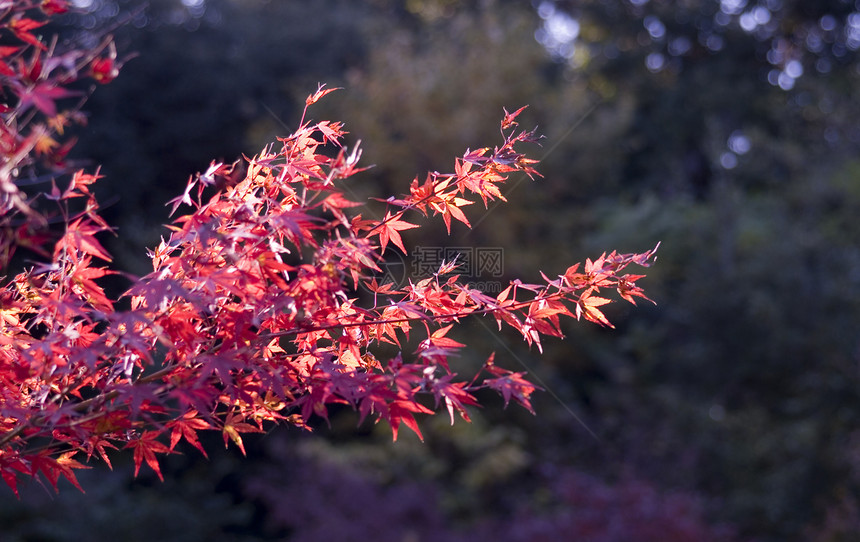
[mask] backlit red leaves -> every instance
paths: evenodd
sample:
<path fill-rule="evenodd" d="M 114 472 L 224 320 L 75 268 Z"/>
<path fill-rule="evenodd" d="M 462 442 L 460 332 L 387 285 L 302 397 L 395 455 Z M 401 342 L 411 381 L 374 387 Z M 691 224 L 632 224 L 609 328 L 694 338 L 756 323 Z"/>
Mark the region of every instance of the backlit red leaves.
<path fill-rule="evenodd" d="M 0 152 L 3 172 L 0 176 L 0 191 L 3 195 L 3 212 L 0 216 L 0 267 L 5 267 L 19 246 L 43 255 L 51 237 L 43 234 L 55 219 L 39 204 L 43 199 L 36 197 L 22 180 L 40 177 L 45 171 L 64 171 L 67 167 L 67 157 L 75 143 L 75 137 L 62 137 L 71 123 L 83 123 L 85 116 L 77 109 L 84 101 L 67 99 L 83 95 L 79 82 L 94 75 L 88 68 L 91 60 L 104 56 L 105 50 L 115 53 L 109 36 L 99 43 L 88 48 L 67 40 L 57 40 L 47 32 L 50 18 L 66 12 L 69 8 L 67 0 L 28 0 L 3 3 L 0 13 L 0 31 L 10 43 L 0 46 L 0 82 L 6 98 L 0 106 Z M 60 213 L 66 220 L 77 215 Z M 45 193 L 48 200 L 55 195 Z"/>
<path fill-rule="evenodd" d="M 59 206 L 66 227 L 45 262 L 16 276 L 0 293 L 0 475 L 14 491 L 19 476 L 41 477 L 55 487 L 61 477 L 78 486 L 73 470 L 82 467 L 75 457 L 108 459 L 113 450 L 132 449 L 136 476 L 144 463 L 161 478 L 160 460 L 184 441 L 206 455 L 199 432 L 219 431 L 224 441 L 246 452 L 243 436 L 279 422 L 306 427 L 314 416 L 327 420 L 332 405 L 349 405 L 364 419 L 387 422 L 395 439 L 404 425 L 423 439 L 418 418 L 443 409 L 468 421 L 477 391 L 489 389 L 533 412 L 531 396 L 538 389 L 520 373 L 495 366 L 492 355 L 475 378 L 461 378 L 456 371 L 456 354 L 468 346 L 454 338 L 457 325 L 469 317 L 491 316 L 540 349 L 543 337 L 562 337 L 562 317 L 580 318 L 611 327 L 601 308 L 611 301 L 602 292 L 614 289 L 624 300 L 647 299 L 637 283 L 642 276 L 623 272 L 630 265 L 649 266 L 655 253 L 602 255 L 535 285 L 515 280 L 498 295 L 489 295 L 459 281 L 456 261 L 444 262 L 434 273 L 398 284 L 379 276 L 389 244 L 408 255 L 402 231 L 419 228 L 422 219 L 440 217 L 450 233 L 452 220 L 471 228 L 465 209 L 474 201 L 502 200 L 508 174 L 537 175 L 532 161 L 518 150 L 520 144 L 537 140 L 533 132 L 517 132 L 518 109 L 502 118 L 502 145 L 468 152 L 454 163 L 455 173 L 429 173 L 423 183 L 414 180 L 407 195 L 375 200 L 385 206 L 384 215 L 346 197 L 345 184 L 361 170 L 358 144 L 350 152 L 343 148 L 344 127 L 338 122 L 301 122 L 296 133 L 278 140 L 282 147 L 230 165 L 213 162 L 208 171 L 191 177 L 183 193 L 169 203 L 179 215 L 169 227 L 169 236 L 150 252 L 153 272 L 133 280 L 126 294 L 131 309 L 119 312 L 101 283 L 113 270 L 92 265 L 94 260 L 112 261 L 98 237 L 109 231 L 90 188 L 99 175 L 74 174 L 69 184 L 54 183 L 44 198 Z M 35 62 L 29 64 L 20 106 L 45 115 L 52 113 L 63 90 L 40 79 L 43 69 Z M 56 152 L 51 133 L 44 126 L 41 133 L 51 141 L 0 139 L 7 152 Z M 103 82 L 113 77 L 113 51 L 91 57 L 92 77 Z M 321 86 L 305 102 L 309 106 L 334 90 Z M 406 357 L 398 351 L 404 339 L 417 346 Z M 31 28 L 23 21 L 18 29 L 25 37 Z M 47 10 L 61 7 L 45 0 Z"/>

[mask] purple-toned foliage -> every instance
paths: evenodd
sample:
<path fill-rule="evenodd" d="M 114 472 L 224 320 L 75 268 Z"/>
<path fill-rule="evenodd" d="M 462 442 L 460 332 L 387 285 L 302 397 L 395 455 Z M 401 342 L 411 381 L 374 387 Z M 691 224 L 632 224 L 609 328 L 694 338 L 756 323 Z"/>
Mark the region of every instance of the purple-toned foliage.
<path fill-rule="evenodd" d="M 315 449 L 277 444 L 272 455 L 291 458 L 282 463 L 266 462 L 261 473 L 248 479 L 244 487 L 245 495 L 261 504 L 271 532 L 289 532 L 291 541 L 312 542 L 352 539 L 371 539 L 391 542 L 406 540 L 467 542 L 477 540 L 493 540 L 501 542 L 555 542 L 561 540 L 581 540 L 592 542 L 731 542 L 740 540 L 729 527 L 709 523 L 704 497 L 690 491 L 664 491 L 644 480 L 628 477 L 611 483 L 571 467 L 546 464 L 540 465 L 542 483 L 532 490 L 505 496 L 515 509 L 514 513 L 490 509 L 483 510 L 477 522 L 460 524 L 445 505 L 445 484 L 381 481 L 370 468 L 346 461 L 331 458 Z"/>

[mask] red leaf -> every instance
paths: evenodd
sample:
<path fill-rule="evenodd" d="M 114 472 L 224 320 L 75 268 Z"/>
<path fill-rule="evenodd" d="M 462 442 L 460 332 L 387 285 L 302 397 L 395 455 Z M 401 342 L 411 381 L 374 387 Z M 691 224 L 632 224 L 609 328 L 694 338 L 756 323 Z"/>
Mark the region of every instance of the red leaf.
<path fill-rule="evenodd" d="M 240 449 L 244 456 L 246 453 L 240 433 L 251 432 L 262 432 L 262 430 L 255 426 L 244 422 L 241 414 L 234 412 L 229 414 L 222 429 L 223 438 L 226 446 L 228 442 L 228 438 L 234 442 Z"/>
<path fill-rule="evenodd" d="M 367 237 L 379 236 L 381 247 L 380 252 L 384 252 L 389 241 L 398 247 L 404 254 L 407 252 L 403 244 L 399 231 L 410 229 L 419 227 L 418 225 L 399 220 L 403 213 L 402 212 L 392 216 L 389 211 L 385 217 L 371 232 Z"/>
<path fill-rule="evenodd" d="M 446 334 L 453 328 L 453 323 L 447 326 L 436 330 L 431 335 L 422 345 L 431 345 L 443 348 L 458 348 L 466 346 L 466 345 L 450 338 L 446 337 Z"/>
<path fill-rule="evenodd" d="M 13 32 L 16 37 L 41 49 L 46 49 L 39 39 L 29 32 L 48 23 L 45 21 L 37 21 L 27 18 L 19 14 L 11 19 L 7 24 L 9 29 Z"/>
<path fill-rule="evenodd" d="M 9 77 L 14 77 L 17 73 L 5 62 L 0 59 L 0 74 Z M 5 109 L 8 106 L 3 105 L 4 108 L 5 110 L 1 112 L 6 112 L 12 109 Z"/>
<path fill-rule="evenodd" d="M 111 274 L 115 274 L 115 272 L 102 268 L 93 268 L 85 265 L 92 259 L 88 258 L 75 268 L 71 276 L 73 283 L 82 290 L 83 298 L 94 307 L 107 313 L 113 312 L 113 305 L 106 295 L 103 289 L 93 279 L 102 277 Z"/>
<path fill-rule="evenodd" d="M 6 483 L 13 491 L 17 498 L 19 494 L 17 487 L 18 478 L 17 473 L 28 475 L 30 474 L 30 469 L 24 460 L 19 457 L 17 453 L 11 452 L 0 451 L 0 475 Z"/>
<path fill-rule="evenodd" d="M 85 253 L 109 262 L 113 260 L 104 247 L 95 239 L 95 234 L 103 231 L 103 228 L 95 225 L 86 221 L 82 217 L 68 225 L 66 232 L 62 239 L 57 243 L 57 247 L 55 253 L 68 246 L 75 248 Z"/>
<path fill-rule="evenodd" d="M 82 170 L 75 172 L 75 173 L 69 186 L 62 194 L 62 198 L 66 198 L 79 197 L 85 195 L 90 195 L 91 193 L 88 187 L 93 184 L 99 179 L 103 177 L 97 173 L 95 174 L 87 174 Z"/>
<path fill-rule="evenodd" d="M 138 476 L 141 465 L 144 461 L 158 476 L 162 482 L 163 478 L 158 461 L 157 454 L 164 454 L 172 452 L 167 446 L 157 440 L 160 433 L 157 431 L 145 431 L 139 439 L 129 442 L 125 448 L 134 448 L 135 477 Z"/>
<path fill-rule="evenodd" d="M 505 115 L 501 123 L 502 130 L 506 130 L 511 127 L 517 125 L 515 118 L 524 110 L 529 106 L 524 106 L 512 113 L 508 113 L 508 111 L 503 108 Z"/>
<path fill-rule="evenodd" d="M 108 455 L 105 449 L 106 448 L 116 449 L 116 447 L 109 441 L 100 437 L 100 436 L 96 434 L 89 438 L 85 444 L 87 455 L 87 461 L 92 457 L 93 453 L 97 451 L 102 460 L 106 463 L 112 471 L 112 464 Z"/>
<path fill-rule="evenodd" d="M 467 385 L 465 382 L 450 382 L 456 376 L 452 374 L 446 375 L 434 381 L 432 387 L 437 406 L 443 398 L 450 416 L 451 424 L 454 425 L 454 411 L 456 410 L 465 421 L 471 422 L 464 405 L 469 405 L 478 406 L 479 404 L 471 393 L 465 389 Z"/>
<path fill-rule="evenodd" d="M 6 45 L 4 46 L 0 46 L 0 58 L 5 58 L 13 55 L 19 51 L 22 48 L 18 46 L 10 46 Z"/>
<path fill-rule="evenodd" d="M 98 84 L 106 84 L 114 80 L 119 74 L 119 68 L 115 59 L 111 57 L 107 57 L 103 58 L 97 58 L 92 61 L 90 69 L 90 75 Z"/>
<path fill-rule="evenodd" d="M 211 425 L 207 422 L 199 418 L 196 411 L 187 412 L 183 417 L 169 423 L 167 427 L 172 427 L 169 448 L 172 452 L 182 437 L 190 444 L 200 451 L 208 459 L 208 455 L 197 437 L 197 430 L 211 429 Z"/>
<path fill-rule="evenodd" d="M 72 458 L 78 451 L 73 451 L 64 453 L 55 459 L 45 454 L 41 454 L 36 456 L 31 459 L 31 473 L 34 475 L 41 473 L 45 475 L 55 491 L 59 491 L 57 484 L 60 476 L 64 477 L 83 493 L 83 491 L 72 469 L 89 468 Z"/>
<path fill-rule="evenodd" d="M 576 307 L 576 315 L 578 319 L 582 314 L 588 320 L 614 329 L 614 327 L 597 307 L 610 303 L 610 299 L 595 296 L 591 296 L 586 293 L 580 299 Z"/>
<path fill-rule="evenodd" d="M 501 393 L 505 401 L 505 407 L 507 407 L 511 398 L 515 399 L 519 403 L 533 414 L 535 413 L 530 401 L 530 397 L 532 393 L 540 388 L 524 379 L 525 372 L 515 373 L 499 367 L 494 364 L 494 355 L 491 355 L 485 363 L 484 368 L 492 374 L 497 375 L 497 378 L 484 379 L 483 385 Z"/>
<path fill-rule="evenodd" d="M 448 369 L 447 356 L 451 354 L 453 350 L 467 345 L 445 336 L 449 330 L 454 326 L 452 324 L 434 331 L 428 338 L 421 342 L 416 352 L 424 359 L 428 359 L 444 367 L 447 372 Z"/>
<path fill-rule="evenodd" d="M 423 441 L 423 436 L 412 413 L 418 413 L 431 414 L 434 412 L 413 400 L 394 400 L 389 406 L 389 410 L 387 419 L 392 429 L 393 435 L 393 440 L 397 441 L 399 425 L 403 422 Z"/>
<path fill-rule="evenodd" d="M 343 124 L 338 122 L 334 123 L 328 121 L 321 121 L 315 127 L 323 134 L 323 143 L 331 143 L 339 147 L 342 146 L 339 139 L 348 132 L 343 131 Z M 332 92 L 338 89 L 331 89 L 324 92 L 327 93 Z M 323 94 L 318 97 L 321 97 L 325 94 Z"/>
<path fill-rule="evenodd" d="M 69 10 L 67 0 L 42 0 L 40 8 L 45 14 L 49 16 L 61 14 L 65 13 Z"/>
<path fill-rule="evenodd" d="M 22 111 L 28 109 L 31 105 L 35 107 L 48 117 L 54 117 L 57 113 L 56 100 L 77 95 L 81 93 L 68 90 L 48 82 L 39 82 L 31 87 L 25 88 L 17 88 L 16 92 L 21 100 L 19 106 Z"/>
<path fill-rule="evenodd" d="M 324 89 L 325 84 L 320 84 L 317 91 L 313 94 L 308 96 L 306 100 L 306 104 L 307 106 L 311 105 L 315 103 L 324 96 L 341 88 Z"/>

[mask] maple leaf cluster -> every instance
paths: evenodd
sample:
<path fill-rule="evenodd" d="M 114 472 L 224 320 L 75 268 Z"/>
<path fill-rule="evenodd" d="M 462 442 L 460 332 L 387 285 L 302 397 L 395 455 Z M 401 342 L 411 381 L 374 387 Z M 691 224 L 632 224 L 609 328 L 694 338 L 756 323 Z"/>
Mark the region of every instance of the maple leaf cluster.
<path fill-rule="evenodd" d="M 537 285 L 514 281 L 496 297 L 468 287 L 447 263 L 431 276 L 400 286 L 375 280 L 387 246 L 406 252 L 400 231 L 420 227 L 414 219 L 440 215 L 450 232 L 451 219 L 470 225 L 462 208 L 476 201 L 503 200 L 502 185 L 512 173 L 537 176 L 534 165 L 517 147 L 539 140 L 533 131 L 519 131 L 516 113 L 504 112 L 501 146 L 468 151 L 456 161 L 453 174 L 429 173 L 424 181 L 414 180 L 408 194 L 383 200 L 388 210 L 378 219 L 355 212 L 366 204 L 348 199 L 349 180 L 361 171 L 359 145 L 346 149 L 342 123 L 304 121 L 307 108 L 332 90 L 321 87 L 309 97 L 298 129 L 237 167 L 214 163 L 207 171 L 191 177 L 183 193 L 169 203 L 175 215 L 167 238 L 151 250 L 152 272 L 133 281 L 119 300 L 107 296 L 101 279 L 116 272 L 98 235 L 110 231 L 89 188 L 99 176 L 76 171 L 62 191 L 55 183 L 42 195 L 60 208 L 64 230 L 56 239 L 42 241 L 44 262 L 15 275 L 0 292 L 0 475 L 15 492 L 20 476 L 46 479 L 55 489 L 61 476 L 79 488 L 74 472 L 93 457 L 110 464 L 112 452 L 130 448 L 138 472 L 144 463 L 161 477 L 159 461 L 184 441 L 206 454 L 197 433 L 214 430 L 244 451 L 243 435 L 280 422 L 306 428 L 314 415 L 326 420 L 332 404 L 350 405 L 362 419 L 388 422 L 396 439 L 402 424 L 422 436 L 415 415 L 447 410 L 453 424 L 456 413 L 466 420 L 477 390 L 491 389 L 531 410 L 532 385 L 522 373 L 501 368 L 491 354 L 479 374 L 462 378 L 449 361 L 464 345 L 448 335 L 463 318 L 485 316 L 511 327 L 540 349 L 542 336 L 562 336 L 560 317 L 565 316 L 611 325 L 599 308 L 610 301 L 598 293 L 611 288 L 630 303 L 645 295 L 635 282 L 643 276 L 624 273 L 629 265 L 649 266 L 655 250 L 639 254 L 608 253 Z M 16 116 L 32 106 L 48 116 L 55 111 L 45 102 L 60 94 L 38 92 L 54 72 L 44 67 L 28 88 L 30 98 L 19 92 Z M 1 21 L 39 53 L 50 49 L 25 38 L 28 26 L 14 13 Z M 7 211 L 37 222 L 17 189 L 7 192 Z M 32 154 L 24 136 L 17 147 L 3 149 L 4 160 Z M 104 75 L 103 62 L 90 63 L 97 80 Z M 370 301 L 358 294 L 362 286 L 373 293 Z M 14 64 L 33 64 L 15 52 Z M 224 182 L 226 170 L 243 172 Z M 87 202 L 74 213 L 72 203 Z M 14 187 L 12 167 L 5 172 Z M 401 353 L 382 356 L 393 348 Z"/>
<path fill-rule="evenodd" d="M 72 9 L 67 0 L 14 0 L 0 3 L 0 118 L 0 157 L 0 268 L 5 268 L 19 247 L 46 256 L 44 249 L 48 226 L 55 218 L 37 203 L 40 193 L 28 194 L 21 187 L 49 181 L 38 171 L 46 169 L 53 173 L 69 170 L 67 156 L 75 142 L 74 138 L 64 139 L 66 128 L 86 121 L 79 108 L 86 96 L 79 89 L 84 81 L 107 83 L 117 76 L 121 66 L 111 36 L 105 36 L 93 47 L 77 47 L 66 44 L 61 46 L 55 37 L 45 37 L 40 33 L 52 17 L 68 12 Z"/>

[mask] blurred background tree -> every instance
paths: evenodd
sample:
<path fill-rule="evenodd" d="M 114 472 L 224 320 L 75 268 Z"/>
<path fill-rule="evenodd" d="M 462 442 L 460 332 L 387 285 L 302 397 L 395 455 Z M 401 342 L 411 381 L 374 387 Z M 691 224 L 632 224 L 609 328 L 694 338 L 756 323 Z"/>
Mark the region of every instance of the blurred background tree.
<path fill-rule="evenodd" d="M 78 0 L 83 12 L 65 20 L 72 40 L 114 24 L 121 51 L 137 53 L 114 83 L 98 91 L 87 105 L 91 123 L 78 134 L 77 158 L 102 164 L 105 194 L 121 233 L 111 248 L 132 272 L 142 273 L 144 247 L 156 243 L 167 214 L 161 204 L 177 194 L 187 177 L 217 161 L 253 154 L 296 122 L 305 96 L 319 81 L 346 88 L 319 104 L 311 114 L 345 122 L 371 168 L 355 197 L 402 192 L 426 170 L 448 171 L 462 150 L 495 143 L 501 109 L 529 104 L 524 123 L 539 124 L 543 180 L 516 179 L 505 194 L 513 203 L 494 208 L 470 230 L 405 240 L 411 246 L 505 247 L 503 280 L 539 267 L 551 276 L 569 262 L 612 247 L 625 251 L 643 250 L 662 240 L 659 263 L 649 271 L 646 287 L 658 304 L 612 314 L 617 330 L 569 325 L 566 340 L 548 343 L 541 358 L 478 320 L 467 343 L 475 347 L 463 364 L 480 363 L 492 349 L 511 367 L 526 368 L 548 390 L 539 397 L 536 418 L 518 410 L 475 412 L 473 425 L 428 423 L 426 445 L 404 439 L 392 447 L 381 428 L 355 428 L 356 415 L 346 411 L 311 439 L 287 430 L 261 439 L 248 462 L 220 453 L 203 466 L 194 453 L 174 460 L 172 482 L 132 481 L 122 466 L 87 496 L 65 494 L 49 504 L 33 494 L 5 507 L 3 524 L 12 540 L 66 540 L 92 525 L 130 516 L 162 518 L 160 539 L 180 538 L 187 524 L 210 540 L 318 540 L 366 530 L 383 540 L 428 540 L 488 536 L 500 539 L 652 540 L 649 528 L 686 540 L 844 540 L 860 530 L 860 328 L 860 114 L 858 57 L 860 6 L 845 0 L 631 0 L 523 1 L 391 0 L 291 2 L 255 0 L 153 0 L 144 7 L 137 1 Z M 149 531 L 128 518 L 122 539 Z"/>

